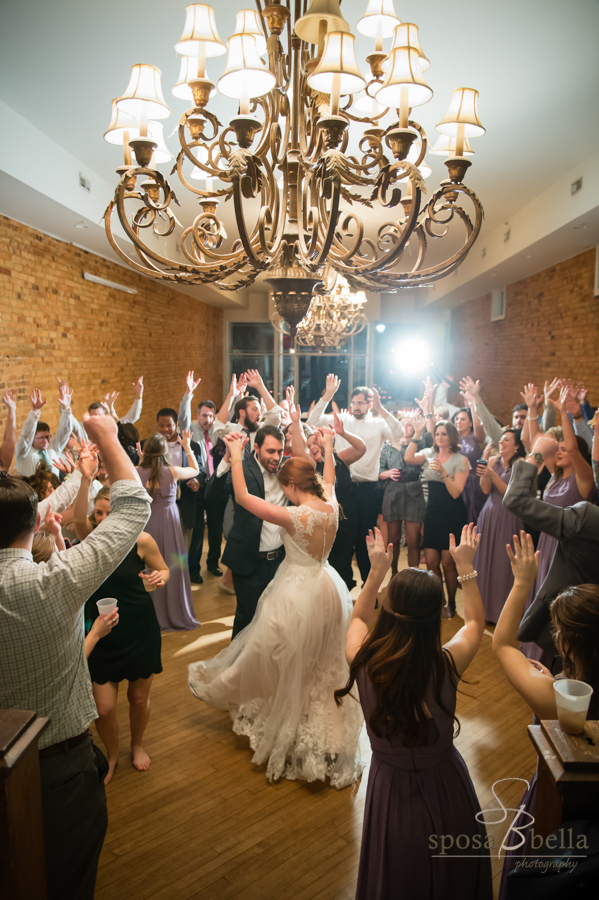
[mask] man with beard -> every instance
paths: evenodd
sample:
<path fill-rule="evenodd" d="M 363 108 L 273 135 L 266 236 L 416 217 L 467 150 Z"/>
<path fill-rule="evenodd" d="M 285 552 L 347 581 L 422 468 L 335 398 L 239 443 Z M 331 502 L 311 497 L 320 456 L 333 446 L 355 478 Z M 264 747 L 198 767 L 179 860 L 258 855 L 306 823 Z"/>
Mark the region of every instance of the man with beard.
<path fill-rule="evenodd" d="M 265 387 L 262 378 L 257 370 L 250 370 L 241 376 L 238 385 L 235 374 L 233 375 L 229 392 L 222 405 L 214 421 L 213 428 L 215 441 L 232 431 L 240 431 L 250 438 L 245 448 L 245 459 L 249 457 L 253 449 L 256 433 L 261 426 L 267 425 L 276 427 L 280 425 L 282 411 Z M 253 389 L 259 396 L 264 404 L 266 411 L 262 419 L 262 409 L 260 400 L 255 396 L 249 395 L 239 399 L 235 405 L 235 422 L 228 422 L 229 411 L 235 397 L 239 391 L 239 385 Z"/>
<path fill-rule="evenodd" d="M 258 601 L 263 591 L 273 578 L 285 554 L 279 527 L 259 518 L 235 503 L 235 516 L 221 561 L 231 569 L 237 601 L 237 607 L 232 634 L 233 638 L 250 623 L 255 613 Z M 283 458 L 284 436 L 278 427 L 267 425 L 255 432 L 253 452 L 244 455 L 243 469 L 248 492 L 278 506 L 286 506 L 287 502 L 283 489 L 277 478 L 277 472 Z M 206 499 L 215 503 L 226 493 L 232 494 L 230 453 L 229 448 L 206 487 Z"/>
<path fill-rule="evenodd" d="M 370 562 L 366 545 L 366 536 L 376 525 L 382 502 L 382 493 L 379 489 L 379 457 L 384 441 L 399 441 L 403 436 L 403 426 L 397 419 L 383 408 L 377 389 L 359 386 L 352 391 L 349 413 L 341 413 L 340 417 L 347 431 L 363 439 L 366 445 L 366 451 L 361 459 L 351 465 L 350 470 L 355 494 L 357 523 L 355 553 L 362 580 L 364 583 L 370 570 Z M 340 386 L 340 381 L 335 375 L 329 374 L 326 380 L 326 391 L 308 416 L 308 424 L 316 428 L 333 423 L 333 417 L 324 414 L 327 405 Z M 339 439 L 335 446 L 338 451 L 349 446 L 346 441 Z M 379 414 L 376 418 L 372 414 L 372 408 Z"/>

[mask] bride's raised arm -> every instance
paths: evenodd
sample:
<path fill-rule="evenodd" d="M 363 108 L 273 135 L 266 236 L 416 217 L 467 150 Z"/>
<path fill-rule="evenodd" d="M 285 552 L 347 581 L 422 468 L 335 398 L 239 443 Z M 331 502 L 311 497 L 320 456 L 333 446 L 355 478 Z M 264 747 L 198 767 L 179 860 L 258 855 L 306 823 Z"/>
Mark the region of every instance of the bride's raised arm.
<path fill-rule="evenodd" d="M 287 530 L 293 532 L 293 527 L 288 509 L 268 502 L 248 492 L 243 469 L 243 450 L 249 438 L 243 436 L 242 432 L 233 432 L 223 436 L 231 462 L 232 483 L 235 495 L 235 501 L 254 515 L 263 520 L 283 527 Z"/>
<path fill-rule="evenodd" d="M 325 427 L 318 430 L 320 435 L 324 454 L 324 461 L 323 478 L 327 492 L 333 501 L 335 499 L 335 466 L 333 452 L 335 436 L 335 429 L 332 427 Z"/>

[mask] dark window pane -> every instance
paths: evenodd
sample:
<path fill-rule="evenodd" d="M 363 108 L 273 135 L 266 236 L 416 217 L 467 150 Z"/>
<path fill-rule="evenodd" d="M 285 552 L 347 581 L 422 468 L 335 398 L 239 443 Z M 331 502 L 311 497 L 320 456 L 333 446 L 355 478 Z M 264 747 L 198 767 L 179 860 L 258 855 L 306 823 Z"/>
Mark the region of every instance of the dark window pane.
<path fill-rule="evenodd" d="M 231 346 L 230 344 L 231 355 L 248 352 L 253 354 L 262 352 L 272 354 L 274 351 L 274 327 L 269 323 L 231 323 Z"/>
<path fill-rule="evenodd" d="M 367 352 L 368 336 L 368 324 L 361 333 L 354 336 L 353 343 L 354 353 L 359 353 L 364 354 Z"/>
<path fill-rule="evenodd" d="M 315 356 L 299 356 L 299 378 L 300 384 L 296 386 L 296 402 L 299 402 L 303 409 L 307 410 L 313 400 L 319 400 L 322 392 L 325 388 L 327 374 L 331 373 L 337 375 L 341 380 L 341 385 L 335 397 L 338 406 L 343 408 L 348 406 L 349 365 L 350 361 L 348 357 L 340 356 L 313 355 Z"/>
<path fill-rule="evenodd" d="M 230 378 L 234 373 L 237 377 L 249 369 L 257 369 L 261 376 L 268 391 L 272 393 L 274 386 L 274 376 L 273 355 L 254 355 L 234 356 L 231 353 L 230 364 Z"/>
<path fill-rule="evenodd" d="M 354 357 L 353 364 L 353 387 L 366 385 L 366 357 Z"/>

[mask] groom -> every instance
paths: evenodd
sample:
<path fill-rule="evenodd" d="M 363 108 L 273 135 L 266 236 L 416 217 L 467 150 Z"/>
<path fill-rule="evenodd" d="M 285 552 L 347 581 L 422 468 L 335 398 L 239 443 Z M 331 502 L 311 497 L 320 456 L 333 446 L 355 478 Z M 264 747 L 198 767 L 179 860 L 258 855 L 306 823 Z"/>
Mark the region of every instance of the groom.
<path fill-rule="evenodd" d="M 279 527 L 264 521 L 235 503 L 235 515 L 222 558 L 222 563 L 231 569 L 237 601 L 237 607 L 232 634 L 232 639 L 250 623 L 255 613 L 258 601 L 263 591 L 273 578 L 285 554 Z M 247 443 L 244 452 L 243 469 L 248 492 L 278 506 L 287 506 L 287 501 L 276 474 L 283 458 L 284 436 L 280 429 L 271 425 L 265 425 L 256 434 L 253 453 Z M 228 447 L 227 452 L 206 486 L 205 495 L 207 500 L 218 501 L 227 493 L 232 494 L 230 452 Z"/>

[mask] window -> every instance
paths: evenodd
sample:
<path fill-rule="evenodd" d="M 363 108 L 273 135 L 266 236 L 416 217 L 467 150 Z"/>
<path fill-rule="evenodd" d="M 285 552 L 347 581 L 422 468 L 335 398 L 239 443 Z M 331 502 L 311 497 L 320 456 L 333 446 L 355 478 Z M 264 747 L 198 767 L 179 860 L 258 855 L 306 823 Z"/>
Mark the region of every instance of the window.
<path fill-rule="evenodd" d="M 249 369 L 256 369 L 261 373 L 266 389 L 273 393 L 275 387 L 274 366 L 274 327 L 269 323 L 230 323 L 230 353 L 229 380 L 233 374 L 238 376 Z"/>

